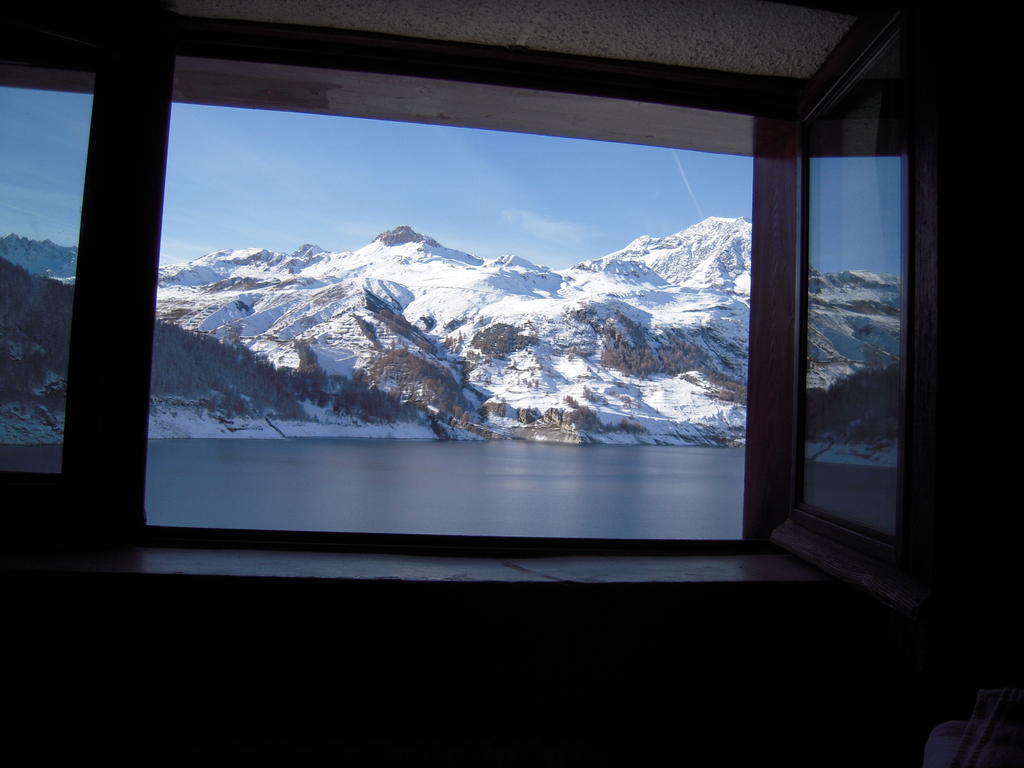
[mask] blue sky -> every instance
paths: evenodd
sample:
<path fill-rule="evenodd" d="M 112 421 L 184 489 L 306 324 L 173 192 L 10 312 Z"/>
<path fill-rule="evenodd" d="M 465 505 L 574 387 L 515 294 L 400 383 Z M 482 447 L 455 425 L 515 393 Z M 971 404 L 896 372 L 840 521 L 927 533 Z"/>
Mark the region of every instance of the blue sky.
<path fill-rule="evenodd" d="M 333 251 L 359 248 L 383 230 L 407 224 L 449 246 L 490 258 L 510 252 L 557 268 L 617 250 L 641 234 L 664 235 L 679 231 L 709 215 L 751 218 L 751 159 L 680 150 L 490 131 L 291 113 L 177 104 L 173 107 L 163 225 L 162 262 L 186 261 L 221 248 L 263 247 L 288 252 L 309 241 Z M 77 243 L 92 99 L 90 95 L 0 87 L 0 235 L 9 232 L 68 245 Z M 815 158 L 812 164 L 811 243 L 815 266 L 824 271 L 853 268 L 898 273 L 900 218 L 900 165 L 897 157 Z"/>
<path fill-rule="evenodd" d="M 177 104 L 173 108 L 164 212 L 162 263 L 191 259 L 218 248 L 262 247 L 288 252 L 309 241 L 329 250 L 351 250 L 367 244 L 381 231 L 406 224 L 448 246 L 489 258 L 510 252 L 558 268 L 615 251 L 642 234 L 664 235 L 679 231 L 709 215 L 751 217 L 752 159 L 649 147 L 491 131 L 314 115 Z"/>
<path fill-rule="evenodd" d="M 809 203 L 809 229 L 811 266 L 822 272 L 833 272 L 848 269 L 864 270 L 879 273 L 899 274 L 902 255 L 902 158 L 891 156 L 854 156 L 850 157 L 813 157 L 810 162 L 811 192 Z"/>
<path fill-rule="evenodd" d="M 77 245 L 81 207 L 92 103 L 92 95 L 0 87 L 0 236 L 12 232 L 37 240 L 49 239 L 61 245 Z"/>
<path fill-rule="evenodd" d="M 558 268 L 619 249 L 641 234 L 664 235 L 678 231 L 710 215 L 751 218 L 752 159 L 679 150 L 490 131 L 282 112 L 174 104 L 168 156 L 161 259 L 165 263 L 188 260 L 221 248 L 263 247 L 288 252 L 309 241 L 331 250 L 350 250 L 366 245 L 381 231 L 406 224 L 448 246 L 489 258 L 510 252 Z M 69 245 L 77 242 L 91 106 L 89 95 L 0 88 L 0 235 L 9 232 Z"/>

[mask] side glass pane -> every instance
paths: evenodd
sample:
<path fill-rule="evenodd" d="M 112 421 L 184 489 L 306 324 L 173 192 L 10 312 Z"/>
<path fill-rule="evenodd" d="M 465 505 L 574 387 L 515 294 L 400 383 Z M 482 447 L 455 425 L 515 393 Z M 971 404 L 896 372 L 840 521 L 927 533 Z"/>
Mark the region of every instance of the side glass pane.
<path fill-rule="evenodd" d="M 732 539 L 741 537 L 750 262 L 751 159 L 659 147 L 376 119 L 177 103 L 172 112 L 152 379 L 146 520 L 155 525 L 321 531 L 594 538 Z"/>
<path fill-rule="evenodd" d="M 61 471 L 68 349 L 84 179 L 92 105 L 91 74 L 32 70 L 8 78 L 0 67 L 0 471 L 16 471 L 56 473 Z M 39 80 L 51 83 L 68 82 L 76 91 L 5 86 L 11 81 Z"/>
<path fill-rule="evenodd" d="M 901 95 L 899 41 L 894 39 L 838 104 L 810 125 L 809 144 L 808 255 L 806 392 L 803 501 L 817 512 L 882 537 L 894 536 L 899 502 L 899 454 L 902 273 L 905 247 L 904 163 L 903 159 L 904 111 Z"/>

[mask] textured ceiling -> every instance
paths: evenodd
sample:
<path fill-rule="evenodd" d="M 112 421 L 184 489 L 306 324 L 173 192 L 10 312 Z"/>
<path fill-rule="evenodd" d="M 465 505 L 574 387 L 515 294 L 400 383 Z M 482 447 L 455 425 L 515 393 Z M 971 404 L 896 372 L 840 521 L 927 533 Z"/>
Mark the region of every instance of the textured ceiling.
<path fill-rule="evenodd" d="M 342 29 L 499 46 L 513 46 L 542 51 L 640 61 L 740 73 L 805 78 L 812 76 L 855 19 L 851 16 L 760 0 L 249 0 L 167 0 L 167 7 L 184 16 L 280 23 Z"/>

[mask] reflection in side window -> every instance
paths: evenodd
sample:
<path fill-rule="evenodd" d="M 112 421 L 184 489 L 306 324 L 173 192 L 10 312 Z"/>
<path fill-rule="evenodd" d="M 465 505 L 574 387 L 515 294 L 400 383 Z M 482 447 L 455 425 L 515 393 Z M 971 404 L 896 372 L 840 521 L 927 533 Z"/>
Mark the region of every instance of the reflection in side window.
<path fill-rule="evenodd" d="M 454 127 L 176 103 L 172 113 L 152 382 L 147 491 L 147 522 L 158 525 L 293 530 L 595 538 L 738 538 L 741 530 L 750 261 L 751 159 L 653 147 Z"/>
<path fill-rule="evenodd" d="M 895 535 L 899 498 L 899 454 L 902 273 L 904 254 L 904 181 L 898 41 L 893 41 L 839 103 L 811 125 L 809 140 L 808 255 L 804 472 L 803 501 L 824 515 L 884 537 Z"/>
<path fill-rule="evenodd" d="M 71 312 L 76 268 L 78 238 L 92 101 L 89 93 L 0 86 L 0 471 L 60 472 Z M 75 73 L 74 81 L 88 81 L 90 76 Z"/>

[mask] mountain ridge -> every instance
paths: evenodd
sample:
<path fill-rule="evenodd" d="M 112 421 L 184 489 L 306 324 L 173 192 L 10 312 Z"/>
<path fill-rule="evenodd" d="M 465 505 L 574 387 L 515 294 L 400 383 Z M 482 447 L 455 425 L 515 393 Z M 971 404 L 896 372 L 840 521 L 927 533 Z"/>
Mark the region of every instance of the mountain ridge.
<path fill-rule="evenodd" d="M 365 375 L 373 385 L 392 391 L 441 422 L 487 436 L 573 441 L 735 444 L 742 441 L 745 407 L 747 297 L 741 268 L 713 285 L 702 277 L 689 286 L 687 274 L 719 254 L 697 248 L 681 232 L 673 236 L 687 247 L 685 264 L 674 263 L 665 239 L 647 238 L 645 242 L 658 245 L 656 265 L 676 280 L 670 282 L 647 263 L 650 253 L 624 259 L 603 257 L 557 271 L 511 254 L 488 260 L 453 249 L 404 225 L 384 232 L 359 250 L 330 253 L 317 250 L 300 266 L 284 254 L 257 249 L 223 250 L 161 270 L 157 316 L 194 331 L 237 340 L 278 366 L 297 368 L 296 343 L 308 344 L 317 365 L 329 375 Z M 749 233 L 749 223 L 719 218 L 703 227 L 713 233 L 727 227 Z M 430 384 L 419 387 L 409 373 L 415 369 Z M 423 395 L 426 387 L 444 402 L 439 407 Z"/>
<path fill-rule="evenodd" d="M 332 253 L 307 242 L 289 254 L 260 248 L 225 249 L 161 269 L 156 318 L 202 340 L 244 347 L 252 360 L 300 377 L 279 379 L 297 401 L 285 408 L 246 383 L 268 375 L 239 353 L 239 370 L 229 379 L 210 371 L 194 374 L 211 383 L 209 395 L 198 396 L 192 384 L 153 390 L 152 436 L 370 436 L 471 439 L 497 438 L 591 442 L 735 445 L 744 441 L 749 296 L 750 224 L 741 219 L 712 218 L 661 239 L 644 235 L 616 252 L 557 271 L 511 254 L 489 259 L 448 248 L 404 225 L 387 231 L 357 250 Z M 0 265 L 9 271 L 10 296 L 1 310 L 0 338 L 9 362 L 0 381 L 8 390 L 1 435 L 59 434 L 73 277 L 47 279 L 54 264 L 72 265 L 76 250 L 11 234 L 0 240 L 10 254 L 43 253 L 51 259 L 28 259 L 29 271 L 0 257 Z M 899 355 L 900 293 L 898 276 L 849 271 L 809 275 L 808 390 L 827 392 L 843 381 L 847 400 L 878 390 Z M 162 350 L 161 334 L 154 347 L 154 366 L 187 366 L 186 335 Z M 381 421 L 381 413 L 399 414 L 395 423 Z"/>
<path fill-rule="evenodd" d="M 66 282 L 73 282 L 76 270 L 78 250 L 76 246 L 61 246 L 47 239 L 40 241 L 31 239 L 12 232 L 0 237 L 0 257 L 11 263 L 23 268 L 31 274 L 41 275 Z"/>

